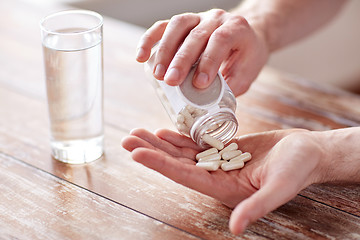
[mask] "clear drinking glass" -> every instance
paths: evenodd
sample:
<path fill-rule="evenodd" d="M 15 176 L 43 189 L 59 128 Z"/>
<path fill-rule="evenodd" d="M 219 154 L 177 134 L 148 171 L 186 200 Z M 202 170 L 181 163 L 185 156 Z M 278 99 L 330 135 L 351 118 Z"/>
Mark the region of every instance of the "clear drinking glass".
<path fill-rule="evenodd" d="M 46 78 L 47 96 L 51 130 L 51 147 L 54 158 L 64 162 L 78 164 L 90 162 L 101 157 L 103 153 L 103 59 L 102 32 L 103 20 L 102 16 L 95 12 L 83 10 L 69 10 L 52 14 L 41 20 L 41 32 Z"/>

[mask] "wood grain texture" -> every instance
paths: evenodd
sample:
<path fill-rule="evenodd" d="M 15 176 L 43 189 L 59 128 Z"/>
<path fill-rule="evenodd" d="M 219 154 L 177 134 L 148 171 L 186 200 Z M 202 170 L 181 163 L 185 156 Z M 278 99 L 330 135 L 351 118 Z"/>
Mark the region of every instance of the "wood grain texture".
<path fill-rule="evenodd" d="M 326 183 L 322 184 L 315 184 L 307 188 L 300 193 L 302 195 L 333 207 L 357 216 L 360 216 L 360 184 L 352 183 L 353 184 L 345 183 Z"/>
<path fill-rule="evenodd" d="M 65 8 L 61 6 L 38 6 L 18 1 L 0 1 L 0 14 L 10 21 L 1 21 L 2 42 L 0 52 L 0 104 L 0 187 L 6 199 L 0 203 L 0 208 L 6 212 L 0 218 L 0 234 L 9 237 L 33 236 L 41 238 L 48 231 L 54 239 L 101 238 L 115 238 L 123 233 L 125 239 L 184 239 L 196 237 L 206 239 L 237 239 L 228 231 L 228 221 L 231 211 L 216 200 L 181 186 L 131 160 L 129 153 L 120 147 L 122 137 L 135 127 L 142 127 L 152 130 L 159 128 L 174 128 L 145 76 L 142 65 L 135 62 L 135 51 L 137 42 L 144 30 L 106 17 L 104 29 L 105 107 L 105 156 L 100 160 L 88 165 L 69 165 L 53 160 L 50 155 L 49 136 L 41 46 L 38 25 L 38 20 L 46 14 Z M 360 97 L 343 92 L 320 86 L 294 76 L 288 75 L 266 68 L 248 93 L 238 98 L 237 116 L 240 124 L 239 134 L 243 134 L 283 128 L 301 127 L 313 130 L 323 130 L 360 125 Z M 360 196 L 359 185 L 320 184 L 311 186 L 303 191 L 293 200 L 253 224 L 239 239 L 358 239 L 360 232 L 360 217 L 359 210 Z M 46 219 L 51 216 L 55 219 L 53 225 L 46 225 Z M 19 208 L 28 209 L 27 218 L 20 218 L 24 212 Z M 68 214 L 55 214 L 58 206 Z M 136 235 L 133 230 L 142 231 L 144 235 Z M 89 211 L 90 220 L 82 218 Z M 105 220 L 97 225 L 96 218 Z M 75 231 L 83 226 L 86 231 Z M 78 209 L 82 203 L 86 208 Z M 19 203 L 13 200 L 19 198 Z"/>
<path fill-rule="evenodd" d="M 47 173 L 0 153 L 0 189 L 1 193 L 0 216 L 0 239 L 126 239 L 199 239 L 192 235 L 149 217 L 96 194 L 53 176 Z"/>

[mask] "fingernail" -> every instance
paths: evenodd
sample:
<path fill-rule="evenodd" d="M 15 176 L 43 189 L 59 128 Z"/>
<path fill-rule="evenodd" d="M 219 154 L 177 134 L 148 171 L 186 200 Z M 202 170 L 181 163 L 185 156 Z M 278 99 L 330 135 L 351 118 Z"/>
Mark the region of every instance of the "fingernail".
<path fill-rule="evenodd" d="M 141 47 L 137 49 L 136 59 L 139 60 L 143 59 L 145 56 L 145 52 L 143 48 Z"/>
<path fill-rule="evenodd" d="M 175 82 L 175 83 L 179 80 L 180 74 L 179 70 L 175 68 L 172 68 L 168 70 L 165 75 L 164 79 L 167 83 L 171 83 L 170 84 Z"/>
<path fill-rule="evenodd" d="M 165 69 L 164 65 L 160 64 L 157 64 L 155 69 L 154 74 L 158 79 L 162 79 L 163 78 L 165 73 Z"/>
<path fill-rule="evenodd" d="M 200 73 L 196 76 L 195 81 L 194 83 L 195 87 L 201 88 L 205 88 L 208 87 L 209 78 L 207 74 L 202 72 Z"/>

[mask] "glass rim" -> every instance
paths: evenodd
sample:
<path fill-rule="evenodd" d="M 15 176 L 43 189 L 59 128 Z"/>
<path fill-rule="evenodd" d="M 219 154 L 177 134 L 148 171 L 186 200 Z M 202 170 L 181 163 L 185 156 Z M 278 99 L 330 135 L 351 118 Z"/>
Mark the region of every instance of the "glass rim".
<path fill-rule="evenodd" d="M 88 10 L 64 10 L 57 12 L 53 13 L 46 16 L 40 20 L 40 27 L 43 31 L 49 33 L 47 34 L 67 35 L 76 35 L 91 32 L 103 26 L 103 16 L 98 13 L 94 11 Z M 46 21 L 54 17 L 55 17 L 68 14 L 74 14 L 74 13 L 87 15 L 92 16 L 93 16 L 99 19 L 99 23 L 92 27 L 83 31 L 69 32 L 59 32 L 55 30 L 51 30 L 51 29 L 45 27 L 44 24 Z"/>

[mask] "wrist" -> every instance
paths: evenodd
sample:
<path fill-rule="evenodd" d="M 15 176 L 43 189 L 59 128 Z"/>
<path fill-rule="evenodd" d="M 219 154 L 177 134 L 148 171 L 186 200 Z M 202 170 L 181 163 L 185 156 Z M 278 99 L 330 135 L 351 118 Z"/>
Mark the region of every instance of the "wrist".
<path fill-rule="evenodd" d="M 240 15 L 244 17 L 255 32 L 263 41 L 266 47 L 269 54 L 279 48 L 277 43 L 278 41 L 278 37 L 280 36 L 279 29 L 281 29 L 280 25 L 282 21 L 279 20 L 279 15 L 274 13 L 267 9 L 272 9 L 265 6 L 267 5 L 257 3 L 252 1 L 244 1 L 238 8 L 231 10 L 232 13 Z"/>
<path fill-rule="evenodd" d="M 317 172 L 320 173 L 319 176 L 318 182 L 332 182 L 336 181 L 343 182 L 360 182 L 360 148 L 357 146 L 360 142 L 360 127 L 351 127 L 342 129 L 319 132 L 315 133 L 324 148 L 324 154 L 319 163 Z"/>

